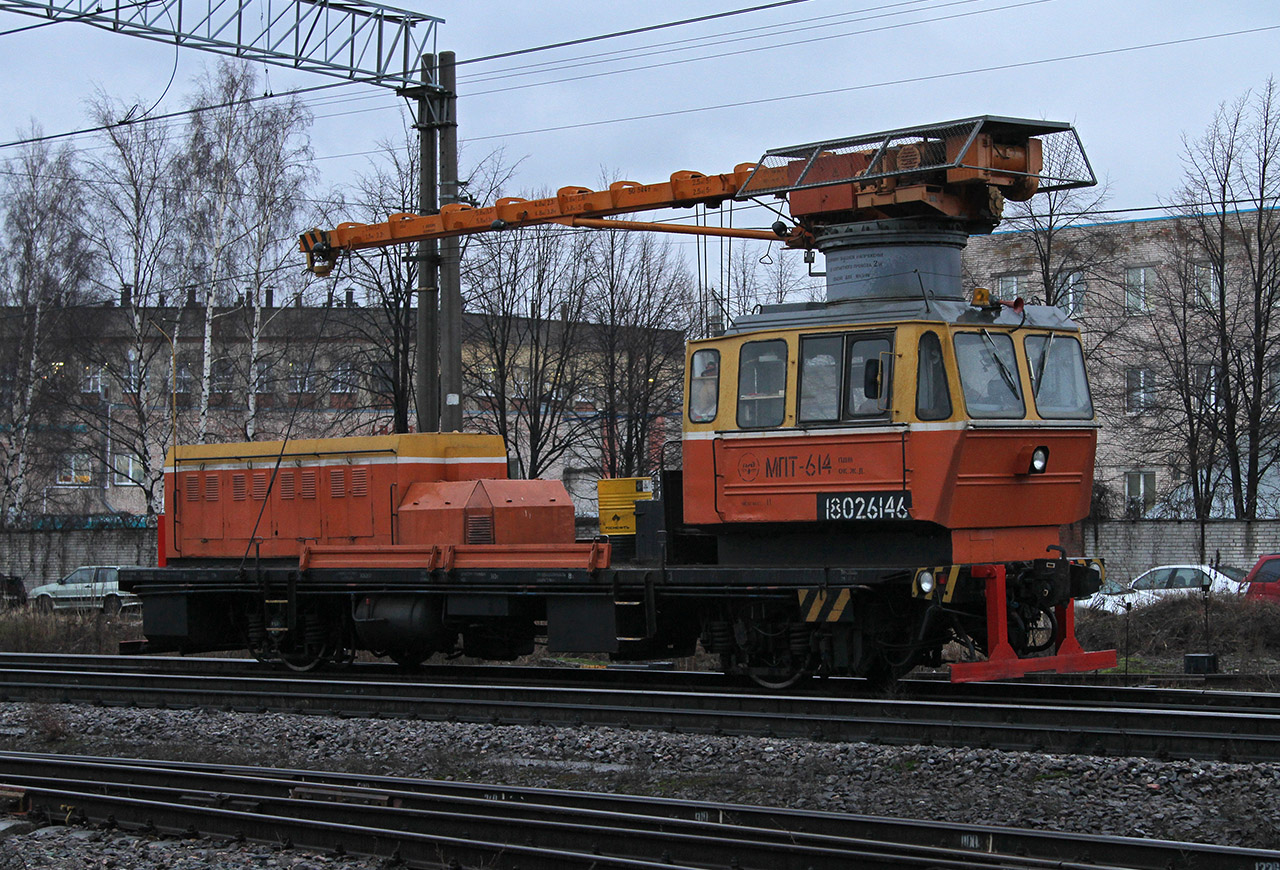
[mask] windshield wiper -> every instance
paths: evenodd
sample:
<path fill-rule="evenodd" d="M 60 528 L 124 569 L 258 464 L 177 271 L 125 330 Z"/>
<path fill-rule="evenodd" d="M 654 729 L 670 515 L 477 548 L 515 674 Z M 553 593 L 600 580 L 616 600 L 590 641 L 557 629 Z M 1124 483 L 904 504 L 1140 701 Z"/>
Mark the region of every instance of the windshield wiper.
<path fill-rule="evenodd" d="M 1019 396 L 1015 379 L 998 354 L 994 341 L 987 330 L 983 329 L 981 333 L 987 344 L 992 359 L 997 365 L 1004 381 L 1015 398 Z"/>
<path fill-rule="evenodd" d="M 1040 390 L 1043 383 L 1044 374 L 1052 345 L 1056 334 L 1051 332 L 1046 340 L 1039 366 L 1039 370 L 1034 381 L 1033 388 L 1033 396 L 1038 399 Z"/>

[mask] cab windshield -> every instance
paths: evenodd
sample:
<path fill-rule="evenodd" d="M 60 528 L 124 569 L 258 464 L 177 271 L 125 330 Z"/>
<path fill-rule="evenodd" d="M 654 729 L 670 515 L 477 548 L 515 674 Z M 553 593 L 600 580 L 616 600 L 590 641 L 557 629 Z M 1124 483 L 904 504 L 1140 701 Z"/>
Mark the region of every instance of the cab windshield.
<path fill-rule="evenodd" d="M 1025 349 L 1031 375 L 1034 402 L 1039 416 L 1046 419 L 1092 419 L 1093 413 L 1080 343 L 1075 337 L 1052 334 L 1026 336 Z"/>
<path fill-rule="evenodd" d="M 958 333 L 954 338 L 955 349 L 968 415 L 973 418 L 1022 418 L 1025 414 L 1025 403 L 1021 391 L 1018 367 L 1012 340 L 1008 334 L 983 331 Z"/>

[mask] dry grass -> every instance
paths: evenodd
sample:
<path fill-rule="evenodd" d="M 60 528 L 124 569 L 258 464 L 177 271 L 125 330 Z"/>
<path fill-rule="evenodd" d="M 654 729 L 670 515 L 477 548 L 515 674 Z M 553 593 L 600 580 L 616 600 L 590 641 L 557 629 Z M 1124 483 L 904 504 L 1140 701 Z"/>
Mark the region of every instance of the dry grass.
<path fill-rule="evenodd" d="M 1180 668 L 1183 654 L 1213 652 L 1232 663 L 1234 670 L 1273 671 L 1280 656 L 1280 602 L 1249 600 L 1239 597 L 1216 597 L 1210 600 L 1208 610 L 1208 636 L 1206 641 L 1205 606 L 1199 595 L 1162 601 L 1133 610 L 1128 615 L 1078 610 L 1077 635 L 1086 649 L 1117 649 L 1123 659 L 1127 653 L 1130 657 L 1176 660 Z"/>
<path fill-rule="evenodd" d="M 15 652 L 83 654 L 118 654 L 120 641 L 142 638 L 140 616 L 135 614 L 123 614 L 108 616 L 98 612 L 68 612 L 40 613 L 31 608 L 0 611 L 0 651 Z"/>

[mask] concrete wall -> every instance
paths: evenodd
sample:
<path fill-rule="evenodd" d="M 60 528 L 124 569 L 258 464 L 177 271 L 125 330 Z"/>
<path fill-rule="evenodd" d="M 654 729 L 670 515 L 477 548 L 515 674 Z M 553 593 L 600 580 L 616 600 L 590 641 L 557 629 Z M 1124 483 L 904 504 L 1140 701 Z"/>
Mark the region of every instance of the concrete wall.
<path fill-rule="evenodd" d="M 1124 582 L 1156 565 L 1184 563 L 1221 563 L 1249 570 L 1262 554 L 1280 552 L 1280 521 L 1272 520 L 1253 521 L 1211 520 L 1201 524 L 1195 521 L 1159 520 L 1117 520 L 1097 524 L 1085 523 L 1064 529 L 1063 542 L 1070 554 L 1100 557 L 1106 560 L 1108 576 Z"/>
<path fill-rule="evenodd" d="M 68 530 L 14 531 L 0 532 L 0 572 L 24 577 L 28 589 L 57 579 L 77 567 L 84 565 L 154 565 L 156 560 L 156 529 L 94 529 L 90 530 Z"/>
<path fill-rule="evenodd" d="M 1069 554 L 1105 558 L 1109 575 L 1123 582 L 1158 564 L 1219 562 L 1249 569 L 1263 553 L 1280 552 L 1280 520 L 1248 521 L 1210 520 L 1202 526 L 1194 521 L 1146 520 L 1130 521 L 1120 520 L 1096 524 L 1086 523 L 1064 528 L 1062 537 Z M 0 573 L 18 574 L 26 579 L 28 588 L 53 580 L 82 565 L 155 565 L 156 533 L 154 529 L 102 529 L 98 530 L 0 532 Z M 594 525 L 580 521 L 579 535 L 593 535 Z"/>

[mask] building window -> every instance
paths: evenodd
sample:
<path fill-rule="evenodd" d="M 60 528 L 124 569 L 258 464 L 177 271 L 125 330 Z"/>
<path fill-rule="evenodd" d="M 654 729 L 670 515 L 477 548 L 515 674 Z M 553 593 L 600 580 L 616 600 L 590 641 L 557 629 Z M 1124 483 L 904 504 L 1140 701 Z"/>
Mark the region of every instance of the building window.
<path fill-rule="evenodd" d="M 1196 307 L 1207 310 L 1216 311 L 1222 298 L 1222 284 L 1221 275 L 1207 262 L 1193 264 L 1192 275 Z"/>
<path fill-rule="evenodd" d="M 1191 398 L 1203 407 L 1213 407 L 1217 405 L 1219 379 L 1217 366 L 1210 364 L 1195 364 L 1192 369 L 1192 389 Z"/>
<path fill-rule="evenodd" d="M 184 363 L 179 365 L 174 383 L 174 393 L 189 395 L 193 391 L 194 381 L 194 377 L 189 365 Z"/>
<path fill-rule="evenodd" d="M 86 395 L 93 394 L 102 395 L 103 382 L 102 373 L 102 368 L 98 366 L 85 365 L 80 387 L 80 392 Z"/>
<path fill-rule="evenodd" d="M 349 362 L 340 362 L 335 365 L 330 377 L 331 381 L 330 391 L 334 393 L 347 394 L 356 392 L 357 382 L 357 376 L 354 364 Z"/>
<path fill-rule="evenodd" d="M 996 280 L 996 297 L 1002 299 L 1015 299 L 1019 294 L 1019 276 L 1015 274 L 998 276 Z"/>
<path fill-rule="evenodd" d="M 227 359 L 220 359 L 213 362 L 211 370 L 211 393 L 220 394 L 228 394 L 233 391 L 234 373 L 234 367 L 232 361 Z"/>
<path fill-rule="evenodd" d="M 1063 310 L 1070 316 L 1078 315 L 1083 309 L 1086 284 L 1083 271 L 1069 271 L 1058 276 L 1056 291 L 1056 305 Z"/>
<path fill-rule="evenodd" d="M 131 359 L 126 362 L 121 385 L 122 389 L 126 394 L 135 395 L 145 391 L 147 386 L 147 379 L 140 361 Z"/>
<path fill-rule="evenodd" d="M 1155 472 L 1134 470 L 1125 473 L 1126 515 L 1131 518 L 1135 518 L 1143 516 L 1154 507 L 1156 499 Z"/>
<path fill-rule="evenodd" d="M 314 377 L 308 365 L 300 362 L 289 362 L 288 367 L 288 384 L 291 392 L 297 394 L 308 394 L 314 392 Z"/>
<path fill-rule="evenodd" d="M 1125 373 L 1125 411 L 1131 414 L 1137 414 L 1144 413 L 1150 410 L 1152 402 L 1152 372 L 1146 369 L 1138 368 L 1128 368 Z"/>
<path fill-rule="evenodd" d="M 113 478 L 113 485 L 118 486 L 141 486 L 141 465 L 136 456 L 128 454 L 115 454 L 112 462 Z"/>
<path fill-rule="evenodd" d="M 1125 269 L 1125 310 L 1127 314 L 1142 314 L 1148 312 L 1148 292 L 1153 285 L 1155 274 L 1154 268 L 1149 266 L 1138 266 Z"/>
<path fill-rule="evenodd" d="M 260 395 L 273 393 L 274 382 L 271 364 L 265 361 L 258 361 L 254 366 L 254 391 Z"/>
<path fill-rule="evenodd" d="M 92 457 L 87 453 L 70 453 L 63 455 L 57 475 L 56 481 L 58 485 L 69 486 L 87 485 L 91 483 Z"/>

